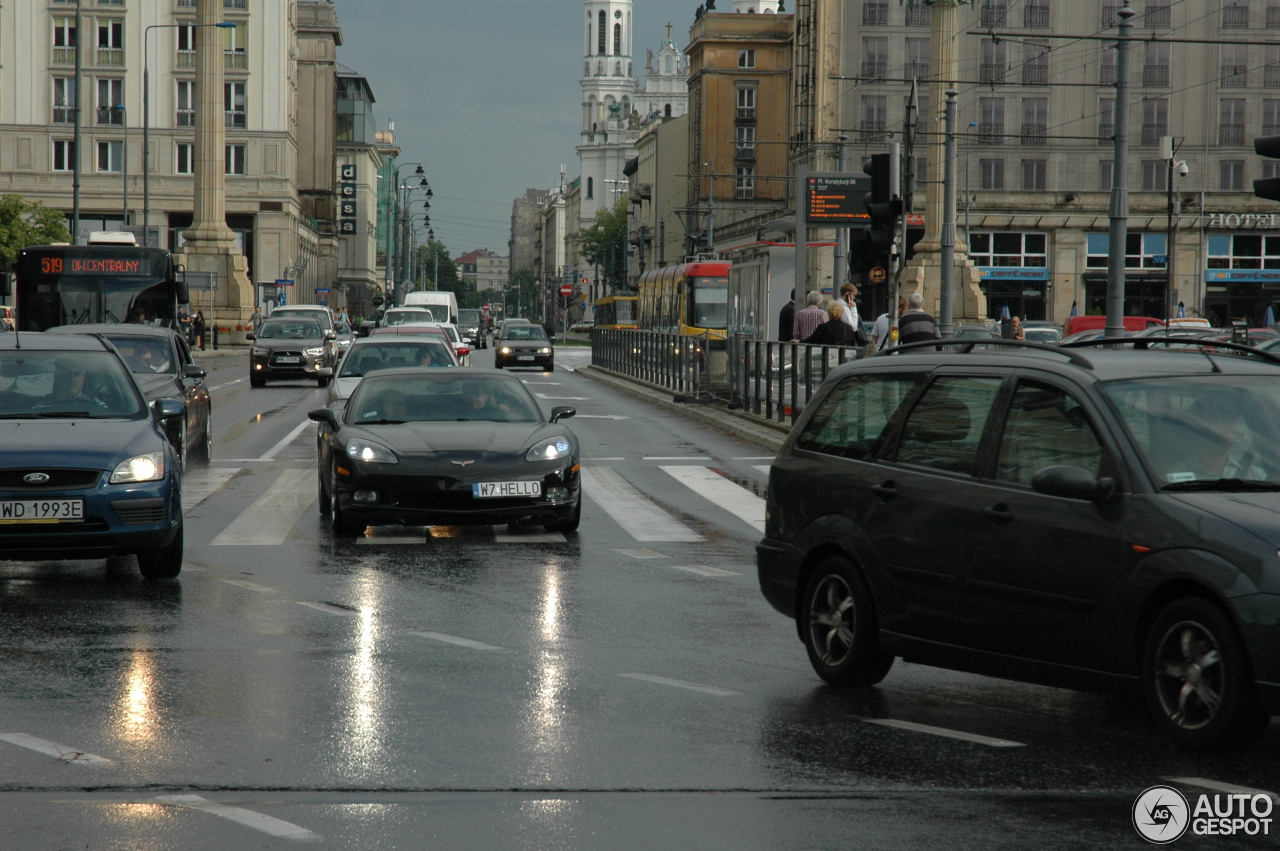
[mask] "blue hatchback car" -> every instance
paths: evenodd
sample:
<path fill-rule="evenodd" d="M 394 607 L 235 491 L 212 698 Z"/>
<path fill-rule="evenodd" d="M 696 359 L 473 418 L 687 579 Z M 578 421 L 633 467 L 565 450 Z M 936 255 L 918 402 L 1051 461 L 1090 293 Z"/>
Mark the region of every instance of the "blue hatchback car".
<path fill-rule="evenodd" d="M 163 421 L 185 414 L 180 400 L 160 400 L 149 405 L 119 354 L 99 337 L 44 334 L 0 335 L 0 560 L 84 559 L 136 554 L 142 575 L 148 578 L 172 578 L 180 573 L 183 555 L 181 474 L 175 453 L 163 430 Z"/>

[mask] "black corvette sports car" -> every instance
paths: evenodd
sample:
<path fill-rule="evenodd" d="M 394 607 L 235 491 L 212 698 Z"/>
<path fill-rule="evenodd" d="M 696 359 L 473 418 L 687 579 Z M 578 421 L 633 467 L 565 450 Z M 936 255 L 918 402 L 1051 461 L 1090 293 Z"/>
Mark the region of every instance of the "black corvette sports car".
<path fill-rule="evenodd" d="M 577 438 L 561 421 L 574 415 L 574 409 L 560 405 L 547 418 L 519 379 L 477 367 L 445 370 L 393 369 L 367 374 L 342 410 L 326 408 L 312 411 L 309 416 L 320 424 L 318 470 L 321 511 L 331 512 L 335 535 L 356 535 L 371 525 L 464 525 L 541 522 L 547 530 L 573 532 L 580 521 L 580 453 Z"/>

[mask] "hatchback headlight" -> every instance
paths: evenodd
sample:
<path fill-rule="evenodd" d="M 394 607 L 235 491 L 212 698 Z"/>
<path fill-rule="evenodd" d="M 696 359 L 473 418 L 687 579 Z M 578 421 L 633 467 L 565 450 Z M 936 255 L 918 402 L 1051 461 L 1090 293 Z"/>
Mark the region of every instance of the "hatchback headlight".
<path fill-rule="evenodd" d="M 572 448 L 567 436 L 557 436 L 542 441 L 532 447 L 526 454 L 526 460 L 533 462 L 550 461 L 567 457 L 571 452 Z"/>
<path fill-rule="evenodd" d="M 325 353 L 325 349 L 321 347 L 315 348 L 309 348 L 305 350 L 305 354 L 312 357 L 322 357 Z"/>
<path fill-rule="evenodd" d="M 252 355 L 257 356 L 266 356 L 269 354 L 270 350 L 266 348 L 257 347 L 253 347 L 251 350 Z"/>
<path fill-rule="evenodd" d="M 541 354 L 550 354 L 552 350 L 548 347 L 544 347 L 537 350 Z"/>
<path fill-rule="evenodd" d="M 361 461 L 374 463 L 393 464 L 398 463 L 397 457 L 389 448 L 370 441 L 359 439 L 350 439 L 346 445 L 346 452 L 350 458 Z"/>
<path fill-rule="evenodd" d="M 165 476 L 164 452 L 158 452 L 136 456 L 120 463 L 110 476 L 109 483 L 113 484 L 122 483 L 138 483 L 162 480 Z"/>
<path fill-rule="evenodd" d="M 511 353 L 511 349 L 505 346 L 500 349 L 500 353 L 503 354 L 509 354 Z"/>

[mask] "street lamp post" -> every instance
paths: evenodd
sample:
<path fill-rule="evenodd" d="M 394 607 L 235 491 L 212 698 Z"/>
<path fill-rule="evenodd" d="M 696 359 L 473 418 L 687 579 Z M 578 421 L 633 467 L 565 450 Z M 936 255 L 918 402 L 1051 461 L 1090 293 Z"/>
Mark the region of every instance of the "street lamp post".
<path fill-rule="evenodd" d="M 401 237 L 402 217 L 400 208 L 401 192 L 400 169 L 409 166 L 416 166 L 415 174 L 424 175 L 422 163 L 402 163 L 395 168 L 393 176 L 392 221 L 388 230 L 388 255 L 385 264 L 385 290 L 393 300 L 397 282 L 396 278 L 398 274 L 404 248 Z"/>
<path fill-rule="evenodd" d="M 119 112 L 121 120 L 122 140 L 122 158 L 121 162 L 123 182 L 122 191 L 122 229 L 127 231 L 129 206 L 128 197 L 128 133 L 127 114 L 125 104 L 117 104 L 112 108 Z"/>
<path fill-rule="evenodd" d="M 1167 330 L 1172 309 L 1172 297 L 1174 285 L 1175 243 L 1178 226 L 1179 203 L 1175 201 L 1174 184 L 1175 170 L 1179 176 L 1185 177 L 1189 171 L 1186 161 L 1176 161 L 1176 154 L 1181 141 L 1172 137 L 1161 137 L 1161 152 L 1167 163 L 1167 212 L 1166 235 L 1166 282 L 1163 318 Z"/>
<path fill-rule="evenodd" d="M 434 194 L 425 178 L 420 176 L 420 181 L 417 187 L 406 187 L 407 181 L 398 184 L 398 193 L 403 197 L 402 214 L 402 226 L 403 244 L 407 245 L 410 237 L 411 217 L 409 213 L 409 207 L 412 202 L 410 198 L 413 191 L 425 189 L 428 199 Z M 397 272 L 402 279 L 409 274 L 411 257 L 405 256 L 399 259 Z M 420 165 L 414 173 L 421 176 L 423 172 Z M 429 199 L 425 204 L 429 210 Z"/>
<path fill-rule="evenodd" d="M 150 214 L 149 175 L 150 171 L 149 150 L 149 35 L 151 30 L 158 28 L 170 28 L 177 29 L 185 27 L 198 28 L 211 26 L 226 29 L 235 29 L 236 23 L 223 21 L 215 24 L 188 24 L 154 25 L 147 26 L 144 30 L 143 104 L 144 120 L 143 172 L 144 182 L 144 210 L 143 214 L 144 246 L 150 246 Z M 77 30 L 77 44 L 79 41 L 79 30 Z"/>
<path fill-rule="evenodd" d="M 966 147 L 966 151 L 965 166 L 966 170 L 965 179 L 965 190 L 966 194 L 965 203 L 965 234 L 966 252 L 971 251 L 970 228 L 970 217 L 969 217 L 971 198 L 970 189 L 970 174 L 971 170 L 970 166 L 973 141 L 971 137 L 967 140 Z M 970 122 L 968 126 L 971 134 L 978 125 L 978 122 Z"/>

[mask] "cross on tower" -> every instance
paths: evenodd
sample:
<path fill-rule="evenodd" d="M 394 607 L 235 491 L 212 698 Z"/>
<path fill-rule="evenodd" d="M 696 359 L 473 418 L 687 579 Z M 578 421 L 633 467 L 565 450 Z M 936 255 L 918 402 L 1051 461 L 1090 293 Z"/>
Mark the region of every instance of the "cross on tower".
<path fill-rule="evenodd" d="M 668 22 L 666 25 L 667 32 L 667 36 L 668 42 L 671 38 L 671 34 L 673 27 L 672 23 Z"/>

